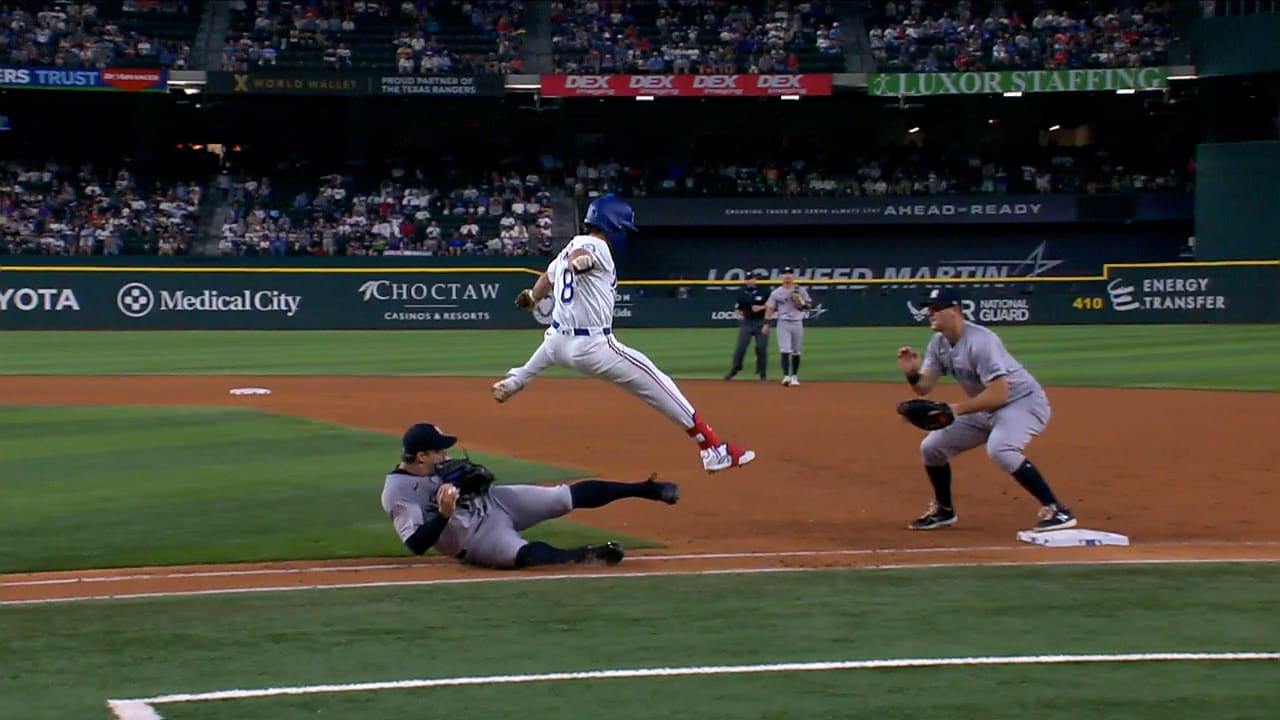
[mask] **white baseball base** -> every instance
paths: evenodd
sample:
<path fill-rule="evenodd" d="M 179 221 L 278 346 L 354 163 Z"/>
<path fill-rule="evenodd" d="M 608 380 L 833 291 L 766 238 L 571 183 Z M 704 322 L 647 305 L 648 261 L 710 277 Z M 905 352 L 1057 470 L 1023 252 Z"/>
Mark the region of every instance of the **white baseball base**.
<path fill-rule="evenodd" d="M 1096 530 L 1074 528 L 1062 530 L 1042 532 L 1019 531 L 1016 536 L 1017 540 L 1028 543 L 1050 547 L 1106 546 L 1127 546 L 1131 544 L 1127 535 Z"/>

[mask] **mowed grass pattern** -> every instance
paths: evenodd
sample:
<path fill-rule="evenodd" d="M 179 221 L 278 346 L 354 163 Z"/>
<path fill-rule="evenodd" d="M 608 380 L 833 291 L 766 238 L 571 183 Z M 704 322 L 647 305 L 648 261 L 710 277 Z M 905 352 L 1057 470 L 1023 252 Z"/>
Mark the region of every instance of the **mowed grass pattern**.
<path fill-rule="evenodd" d="M 189 332 L 4 332 L 0 374 L 41 374 L 426 375 L 500 376 L 510 367 L 522 364 L 541 341 L 542 330 L 534 327 L 513 331 Z M 1275 372 L 1276 357 L 1280 357 L 1280 325 L 1184 325 L 1180 326 L 1015 326 L 995 328 L 1016 357 L 1045 384 L 1108 387 L 1179 388 L 1280 391 L 1280 373 Z M 900 382 L 894 358 L 897 348 L 907 344 L 923 350 L 932 333 L 922 326 L 883 328 L 809 328 L 806 332 L 802 375 L 809 380 Z M 736 335 L 735 329 L 619 329 L 619 339 L 649 356 L 661 369 L 677 378 L 720 378 L 729 368 Z M 776 339 L 770 339 L 770 375 L 781 377 Z M 575 376 L 574 372 L 553 367 L 548 376 Z M 747 374 L 754 358 L 749 350 Z"/>
<path fill-rule="evenodd" d="M 245 409 L 118 407 L 0 407 L 0 572 L 193 563 L 233 562 L 407 554 L 379 504 L 383 477 L 398 461 L 399 438 L 372 432 Z M 475 452 L 472 457 L 490 466 L 502 482 L 551 482 L 584 476 L 588 473 Z M 574 544 L 600 540 L 600 531 L 557 520 L 534 529 L 529 537 Z M 625 538 L 633 546 L 645 546 L 641 540 Z"/>
<path fill-rule="evenodd" d="M 1280 573 L 1276 564 L 1211 564 L 1185 566 L 1062 566 L 896 570 L 833 570 L 784 573 L 562 580 L 311 591 L 6 607 L 6 650 L 23 660 L 0 671 L 0 718 L 105 718 L 105 699 L 233 689 L 603 669 L 896 658 L 1081 653 L 1275 651 L 1280 640 L 1273 618 Z M 963 717 L 1268 718 L 1280 713 L 1280 695 L 1274 693 L 1277 662 L 1172 665 L 866 670 L 729 677 L 607 681 L 380 692 L 159 706 L 166 719 L 348 717 L 498 717 L 515 712 L 528 720 L 581 716 L 691 718 Z"/>

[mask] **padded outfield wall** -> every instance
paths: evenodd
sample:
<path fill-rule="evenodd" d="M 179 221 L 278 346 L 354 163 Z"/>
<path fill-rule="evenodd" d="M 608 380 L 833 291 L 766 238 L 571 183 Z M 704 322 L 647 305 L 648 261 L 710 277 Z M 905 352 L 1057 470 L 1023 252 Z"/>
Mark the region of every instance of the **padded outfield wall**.
<path fill-rule="evenodd" d="M 57 265 L 0 267 L 0 329 L 153 330 L 502 329 L 533 328 L 548 323 L 548 300 L 531 315 L 513 305 L 516 294 L 533 283 L 535 270 L 508 267 L 482 268 L 327 267 L 287 268 Z M 987 278 L 943 278 L 906 281 L 896 278 L 872 278 L 837 284 L 829 279 L 806 280 L 816 301 L 809 323 L 816 326 L 899 326 L 924 322 L 919 301 L 930 287 L 947 284 L 959 287 L 967 316 L 988 325 L 1048 324 L 1266 323 L 1280 321 L 1280 261 L 1236 261 L 1211 263 L 1112 264 L 1096 275 Z M 733 286 L 706 280 L 634 280 L 621 282 L 617 290 L 616 327 L 732 327 Z"/>

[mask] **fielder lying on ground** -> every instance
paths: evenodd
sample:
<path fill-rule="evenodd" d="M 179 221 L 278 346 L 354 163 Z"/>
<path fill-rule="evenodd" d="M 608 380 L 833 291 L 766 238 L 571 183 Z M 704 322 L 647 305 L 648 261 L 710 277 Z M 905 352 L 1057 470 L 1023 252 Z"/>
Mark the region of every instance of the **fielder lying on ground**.
<path fill-rule="evenodd" d="M 551 486 L 521 485 L 491 486 L 495 476 L 485 467 L 466 459 L 449 459 L 447 451 L 455 445 L 458 438 L 441 433 L 435 425 L 422 423 L 411 426 L 403 436 L 401 462 L 386 476 L 381 502 L 406 547 L 418 556 L 433 548 L 466 564 L 502 569 L 557 564 L 618 564 L 625 552 L 617 542 L 563 549 L 541 542 L 527 542 L 519 533 L 541 522 L 562 516 L 576 509 L 597 508 L 623 498 L 640 498 L 675 505 L 679 496 L 677 484 L 656 481 L 656 475 L 643 482 L 625 483 L 594 480 Z"/>

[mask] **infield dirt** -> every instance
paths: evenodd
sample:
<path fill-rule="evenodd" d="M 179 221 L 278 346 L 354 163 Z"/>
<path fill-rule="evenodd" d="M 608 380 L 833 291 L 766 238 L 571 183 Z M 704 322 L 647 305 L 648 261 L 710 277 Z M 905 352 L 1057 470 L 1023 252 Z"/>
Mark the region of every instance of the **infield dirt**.
<path fill-rule="evenodd" d="M 1038 505 L 979 448 L 954 460 L 958 526 L 925 533 L 904 529 L 932 497 L 917 454 L 921 432 L 899 420 L 892 408 L 908 395 L 903 386 L 812 382 L 796 387 L 748 381 L 685 381 L 680 387 L 722 437 L 757 450 L 758 460 L 745 467 L 708 476 L 701 468 L 696 447 L 679 428 L 619 388 L 594 380 L 542 378 L 504 405 L 493 402 L 487 378 L 146 376 L 0 377 L 0 395 L 10 404 L 242 406 L 387 432 L 387 467 L 398 455 L 397 435 L 415 421 L 435 421 L 469 448 L 574 468 L 604 479 L 637 481 L 654 472 L 683 486 L 678 506 L 626 503 L 572 513 L 569 520 L 660 541 L 667 549 L 636 552 L 613 571 L 657 572 L 765 567 L 1142 559 L 1280 559 L 1280 526 L 1274 519 L 1280 503 L 1280 445 L 1266 424 L 1244 425 L 1240 419 L 1273 417 L 1280 399 L 1268 393 L 1049 388 L 1054 416 L 1045 432 L 1027 450 L 1083 527 L 1127 534 L 1133 545 L 1123 548 L 1042 548 L 1016 542 L 1014 533 L 1033 524 Z M 445 559 L 409 557 L 363 561 L 116 570 L 0 576 L 0 601 L 194 590 L 470 577 L 487 571 L 461 567 Z M 271 396 L 231 396 L 234 387 L 269 387 Z M 377 516 L 379 484 L 371 481 L 370 514 Z M 372 466 L 363 482 L 378 479 L 385 468 Z"/>

